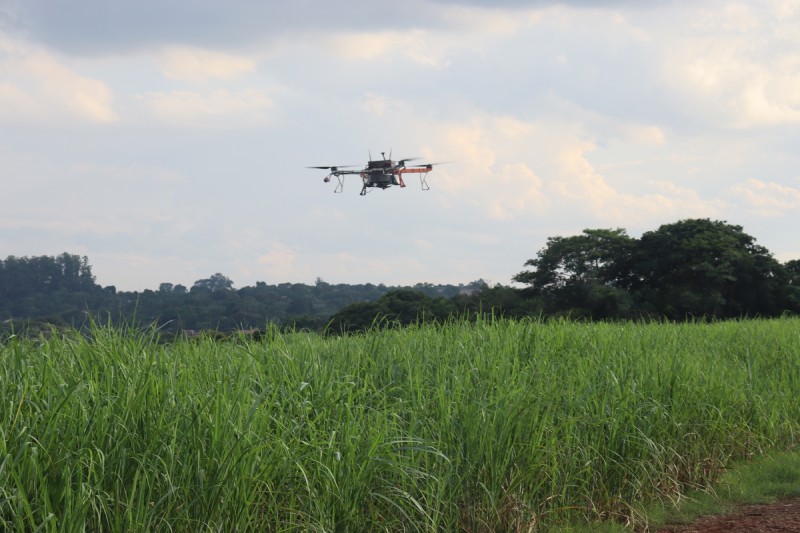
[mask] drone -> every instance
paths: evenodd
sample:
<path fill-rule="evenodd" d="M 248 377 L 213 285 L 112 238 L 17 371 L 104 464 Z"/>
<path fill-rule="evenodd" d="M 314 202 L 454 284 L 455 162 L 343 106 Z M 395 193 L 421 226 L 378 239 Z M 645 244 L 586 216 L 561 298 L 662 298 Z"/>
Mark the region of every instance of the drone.
<path fill-rule="evenodd" d="M 418 158 L 406 158 L 395 161 L 391 159 L 391 152 L 388 159 L 385 152 L 381 152 L 381 159 L 373 160 L 371 156 L 365 167 L 359 170 L 347 170 L 357 165 L 310 166 L 306 168 L 328 170 L 329 174 L 324 178 L 324 182 L 330 182 L 333 176 L 338 180 L 334 193 L 342 193 L 344 186 L 344 176 L 349 175 L 359 175 L 362 180 L 361 196 L 365 196 L 370 188 L 386 189 L 393 186 L 407 187 L 403 179 L 403 174 L 415 173 L 420 175 L 420 182 L 422 190 L 429 190 L 427 175 L 437 163 L 427 163 L 407 166 L 406 163 L 420 159 Z"/>

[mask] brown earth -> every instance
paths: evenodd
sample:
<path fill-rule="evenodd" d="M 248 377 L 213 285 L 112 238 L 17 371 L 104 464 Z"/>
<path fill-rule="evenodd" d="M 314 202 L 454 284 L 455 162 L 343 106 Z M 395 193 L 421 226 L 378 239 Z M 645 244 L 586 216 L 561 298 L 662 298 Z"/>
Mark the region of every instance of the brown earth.
<path fill-rule="evenodd" d="M 731 514 L 702 517 L 690 525 L 670 526 L 661 529 L 656 533 L 790 533 L 800 533 L 800 496 L 770 504 L 761 504 L 740 506 Z"/>

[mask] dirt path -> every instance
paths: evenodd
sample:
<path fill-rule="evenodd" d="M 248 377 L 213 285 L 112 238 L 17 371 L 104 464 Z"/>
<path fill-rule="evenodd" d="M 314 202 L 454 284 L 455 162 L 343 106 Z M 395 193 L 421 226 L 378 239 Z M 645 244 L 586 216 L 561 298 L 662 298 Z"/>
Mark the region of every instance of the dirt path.
<path fill-rule="evenodd" d="M 704 517 L 689 525 L 671 526 L 661 529 L 656 533 L 796 533 L 800 533 L 800 498 L 791 498 L 771 504 L 742 506 L 734 513 L 729 515 Z"/>

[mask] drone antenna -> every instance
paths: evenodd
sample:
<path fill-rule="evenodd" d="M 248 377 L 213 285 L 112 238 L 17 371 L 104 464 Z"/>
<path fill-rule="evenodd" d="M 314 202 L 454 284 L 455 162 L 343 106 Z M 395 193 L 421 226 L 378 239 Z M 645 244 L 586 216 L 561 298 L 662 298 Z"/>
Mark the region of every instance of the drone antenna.
<path fill-rule="evenodd" d="M 381 153 L 383 160 L 386 160 L 385 153 L 386 152 L 381 152 Z"/>

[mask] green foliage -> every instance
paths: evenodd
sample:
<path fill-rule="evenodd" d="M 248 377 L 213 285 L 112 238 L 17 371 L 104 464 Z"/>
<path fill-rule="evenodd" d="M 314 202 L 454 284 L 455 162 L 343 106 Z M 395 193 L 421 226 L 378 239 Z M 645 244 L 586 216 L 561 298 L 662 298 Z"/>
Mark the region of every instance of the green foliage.
<path fill-rule="evenodd" d="M 581 235 L 570 237 L 548 237 L 547 245 L 538 253 L 537 258 L 526 261 L 526 265 L 533 266 L 536 270 L 521 272 L 514 277 L 514 281 L 528 284 L 538 292 L 556 292 L 567 287 L 578 284 L 624 285 L 628 277 L 626 268 L 634 247 L 634 240 L 622 229 L 609 230 L 597 229 L 585 229 Z"/>
<path fill-rule="evenodd" d="M 406 326 L 411 324 L 434 321 L 443 321 L 452 316 L 454 309 L 452 303 L 443 298 L 432 298 L 418 291 L 408 289 L 392 290 L 374 302 L 364 302 L 351 305 L 332 316 L 327 329 L 333 333 L 339 333 L 365 331 L 377 326 L 382 327 L 389 327 Z"/>
<path fill-rule="evenodd" d="M 794 446 L 800 433 L 800 380 L 800 321 L 793 319 L 696 324 L 590 323 L 478 320 L 373 331 L 358 336 L 326 338 L 315 334 L 282 334 L 274 330 L 259 340 L 243 338 L 221 341 L 208 337 L 159 345 L 156 335 L 95 328 L 89 338 L 77 335 L 29 340 L 13 337 L 0 347 L 0 529 L 12 531 L 520 531 L 544 531 L 560 524 L 606 520 L 644 525 L 637 502 L 680 497 L 686 490 L 709 486 L 732 461 Z"/>
<path fill-rule="evenodd" d="M 649 300 L 669 317 L 702 316 L 732 317 L 747 315 L 776 315 L 787 309 L 783 291 L 788 281 L 785 271 L 764 247 L 756 244 L 754 238 L 744 233 L 741 226 L 731 225 L 724 222 L 700 219 L 683 221 L 662 226 L 656 231 L 646 233 L 640 238 L 634 270 L 638 281 L 634 287 L 647 295 Z"/>
<path fill-rule="evenodd" d="M 94 304 L 98 296 L 94 279 L 87 258 L 64 253 L 56 257 L 45 256 L 28 258 L 10 256 L 0 262 L 0 320 L 41 318 L 46 316 L 57 317 L 71 323 L 82 323 L 86 317 L 81 313 Z"/>
<path fill-rule="evenodd" d="M 637 242 L 622 229 L 587 229 L 577 236 L 548 238 L 547 246 L 538 253 L 537 258 L 529 260 L 524 264 L 534 267 L 534 271 L 524 271 L 514 276 L 514 281 L 530 285 L 528 292 L 545 298 L 544 311 L 548 314 L 565 314 L 574 318 L 583 317 L 599 319 L 610 318 L 624 318 L 634 316 L 633 300 L 627 289 L 631 282 L 631 265 Z"/>
<path fill-rule="evenodd" d="M 746 316 L 776 316 L 786 311 L 800 312 L 800 298 L 792 286 L 795 266 L 791 262 L 785 266 L 777 262 L 765 247 L 756 244 L 755 239 L 742 231 L 742 227 L 708 219 L 689 219 L 662 226 L 635 239 L 629 238 L 623 230 L 586 230 L 579 236 L 549 238 L 546 247 L 525 264 L 535 269 L 517 274 L 513 280 L 529 285 L 528 292 L 545 298 L 545 311 L 549 314 L 567 313 L 571 316 L 584 316 L 592 318 L 624 318 L 652 316 L 681 320 L 691 317 L 732 318 Z"/>
<path fill-rule="evenodd" d="M 221 273 L 216 273 L 208 278 L 195 281 L 192 290 L 218 291 L 231 290 L 233 286 L 233 282 Z"/>
<path fill-rule="evenodd" d="M 157 291 L 127 292 L 96 285 L 86 258 L 63 254 L 58 257 L 10 258 L 0 262 L 0 330 L 11 331 L 13 321 L 40 324 L 46 329 L 67 325 L 77 328 L 87 327 L 90 318 L 104 322 L 110 319 L 116 324 L 143 325 L 156 324 L 164 337 L 179 335 L 183 331 L 217 330 L 228 332 L 265 327 L 270 322 L 289 328 L 323 330 L 332 314 L 353 303 L 374 301 L 395 288 L 382 285 L 364 284 L 358 285 L 330 284 L 318 279 L 314 285 L 285 283 L 273 285 L 258 281 L 255 286 L 234 289 L 232 280 L 219 273 L 196 281 L 190 291 L 183 285 L 165 282 L 160 284 Z M 481 281 L 466 285 L 444 285 L 418 284 L 413 288 L 433 298 L 447 298 L 481 285 Z M 25 332 L 35 336 L 41 327 L 24 327 Z M 415 310 L 405 309 L 402 316 L 416 314 Z"/>

